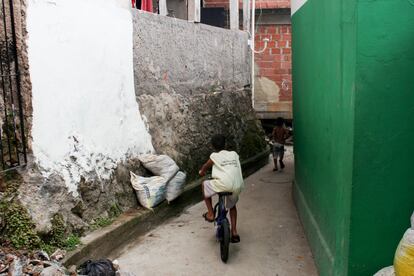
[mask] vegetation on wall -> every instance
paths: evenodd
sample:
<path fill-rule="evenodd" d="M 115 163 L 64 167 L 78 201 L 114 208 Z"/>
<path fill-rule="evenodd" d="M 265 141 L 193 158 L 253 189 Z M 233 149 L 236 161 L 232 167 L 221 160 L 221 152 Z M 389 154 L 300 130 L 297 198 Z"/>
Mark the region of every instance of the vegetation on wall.
<path fill-rule="evenodd" d="M 247 129 L 243 138 L 241 142 L 240 151 L 240 158 L 243 160 L 249 159 L 248 158 L 256 155 L 266 149 L 266 142 L 264 139 L 264 133 L 258 126 L 256 121 L 249 121 L 247 125 Z"/>
<path fill-rule="evenodd" d="M 42 249 L 52 254 L 58 248 L 72 250 L 81 242 L 77 235 L 68 233 L 64 219 L 61 214 L 55 214 L 51 221 L 52 226 L 50 232 L 45 234 L 40 234 L 36 232 L 35 225 L 25 207 L 20 204 L 16 198 L 18 186 L 17 183 L 21 183 L 21 178 L 16 172 L 12 171 L 6 173 L 1 180 L 2 182 L 2 193 L 0 193 L 0 242 L 1 246 L 5 246 L 12 247 L 16 249 L 25 249 L 29 250 Z"/>
<path fill-rule="evenodd" d="M 115 204 L 112 204 L 108 211 L 108 216 L 106 217 L 101 217 L 95 218 L 93 223 L 91 225 L 91 229 L 95 230 L 109 225 L 123 212 L 117 203 L 113 203 Z"/>

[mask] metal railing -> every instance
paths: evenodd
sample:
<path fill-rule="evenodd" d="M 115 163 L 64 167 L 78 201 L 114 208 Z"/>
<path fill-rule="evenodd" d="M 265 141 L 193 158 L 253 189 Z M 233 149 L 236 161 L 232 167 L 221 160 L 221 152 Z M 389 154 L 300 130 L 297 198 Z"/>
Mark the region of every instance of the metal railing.
<path fill-rule="evenodd" d="M 1 15 L 0 26 L 0 172 L 18 167 L 27 163 L 27 153 L 22 100 L 20 80 L 18 53 L 16 37 L 15 18 L 13 0 L 1 0 L 1 6 L 0 11 Z"/>

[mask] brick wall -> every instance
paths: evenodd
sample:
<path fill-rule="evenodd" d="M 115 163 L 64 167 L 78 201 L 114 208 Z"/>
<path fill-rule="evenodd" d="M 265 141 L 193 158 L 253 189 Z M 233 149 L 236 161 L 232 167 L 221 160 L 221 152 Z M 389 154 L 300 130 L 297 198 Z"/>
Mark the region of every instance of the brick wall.
<path fill-rule="evenodd" d="M 282 25 L 275 24 L 271 25 L 259 25 L 256 29 L 255 43 L 256 43 L 255 49 L 259 50 L 263 49 L 264 45 L 263 39 L 269 38 L 268 48 L 262 53 L 255 55 L 255 61 L 259 68 L 258 73 L 258 77 L 265 77 L 275 82 L 280 89 L 279 94 L 279 99 L 274 99 L 277 101 L 292 101 L 292 97 L 291 52 L 291 25 Z M 261 9 L 277 9 L 290 8 L 291 0 L 256 0 L 256 10 Z M 228 8 L 229 2 L 231 0 L 203 0 L 204 7 L 221 7 Z M 242 0 L 238 3 L 241 10 L 242 8 Z"/>
<path fill-rule="evenodd" d="M 256 3 L 256 8 L 259 9 L 266 9 L 285 8 L 290 8 L 290 0 L 257 0 Z M 223 7 L 228 8 L 229 4 L 229 0 L 203 0 L 203 7 Z M 242 9 L 242 1 L 240 1 L 239 4 L 240 9 Z"/>
<path fill-rule="evenodd" d="M 259 76 L 268 78 L 276 83 L 280 89 L 280 96 L 279 101 L 292 101 L 292 87 L 291 64 L 291 25 L 264 25 L 257 28 L 255 39 L 256 44 L 255 49 L 259 50 L 263 49 L 264 45 L 263 39 L 268 38 L 269 40 L 266 50 L 262 53 L 255 55 L 255 61 L 259 68 Z"/>

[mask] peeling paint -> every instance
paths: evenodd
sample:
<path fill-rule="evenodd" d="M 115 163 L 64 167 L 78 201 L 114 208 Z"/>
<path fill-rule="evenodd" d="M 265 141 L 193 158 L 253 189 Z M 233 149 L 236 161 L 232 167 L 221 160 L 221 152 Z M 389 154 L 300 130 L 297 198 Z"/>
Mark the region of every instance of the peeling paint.
<path fill-rule="evenodd" d="M 263 102 L 264 103 L 278 102 L 279 100 L 280 92 L 280 88 L 275 82 L 268 78 L 261 76 L 263 77 L 256 77 L 255 84 L 255 102 L 259 103 Z"/>
<path fill-rule="evenodd" d="M 81 177 L 96 177 L 102 179 L 109 179 L 117 164 L 132 155 L 136 155 L 153 150 L 150 136 L 141 117 L 134 90 L 132 40 L 132 17 L 129 9 L 123 7 L 126 1 L 108 0 L 104 1 L 94 0 L 57 0 L 52 3 L 48 0 L 29 0 L 27 14 L 28 38 L 28 47 L 30 74 L 33 86 L 33 153 L 37 162 L 46 175 L 57 173 L 63 176 L 69 191 L 77 195 L 77 186 Z"/>

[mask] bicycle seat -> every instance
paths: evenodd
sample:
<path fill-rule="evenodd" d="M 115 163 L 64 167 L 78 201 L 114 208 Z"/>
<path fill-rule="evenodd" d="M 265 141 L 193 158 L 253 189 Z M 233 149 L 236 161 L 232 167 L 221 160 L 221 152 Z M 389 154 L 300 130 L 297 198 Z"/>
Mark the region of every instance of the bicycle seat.
<path fill-rule="evenodd" d="M 232 192 L 221 192 L 217 193 L 219 196 L 228 196 L 232 195 Z"/>

